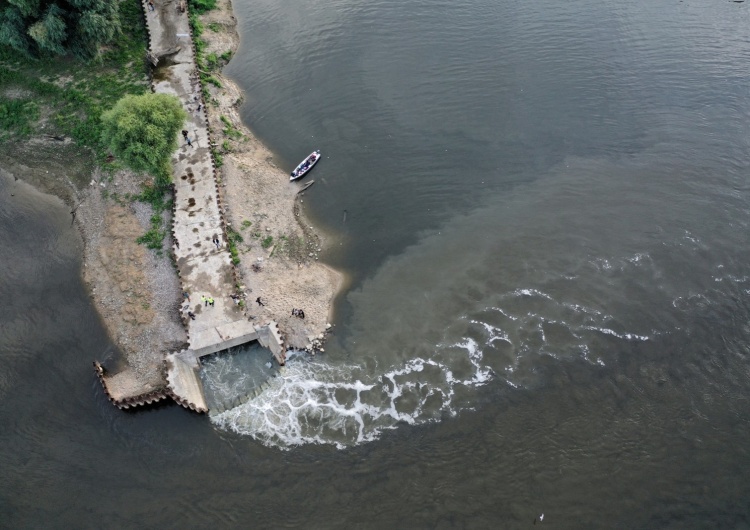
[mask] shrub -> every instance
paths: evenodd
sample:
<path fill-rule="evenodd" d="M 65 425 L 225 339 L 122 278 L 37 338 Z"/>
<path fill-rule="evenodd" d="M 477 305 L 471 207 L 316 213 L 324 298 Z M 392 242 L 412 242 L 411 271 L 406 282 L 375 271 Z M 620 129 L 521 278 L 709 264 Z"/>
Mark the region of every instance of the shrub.
<path fill-rule="evenodd" d="M 216 0 L 190 0 L 189 4 L 191 11 L 197 14 L 202 14 L 215 8 L 216 6 Z"/>
<path fill-rule="evenodd" d="M 99 46 L 108 43 L 120 30 L 118 11 L 119 2 L 108 0 L 87 0 L 83 1 L 57 0 L 15 0 L 11 1 L 0 1 L 0 45 L 7 45 L 22 53 L 32 56 L 63 55 L 70 52 L 81 58 L 93 58 L 98 52 Z M 215 0 L 201 0 L 211 2 L 215 4 Z"/>
<path fill-rule="evenodd" d="M 112 109 L 102 114 L 101 118 L 103 127 L 102 140 L 116 156 L 120 157 L 128 166 L 137 171 L 145 171 L 155 175 L 161 184 L 170 180 L 170 170 L 169 165 L 172 153 L 178 148 L 177 135 L 187 116 L 178 99 L 172 95 L 148 93 L 140 96 L 126 96 L 119 100 Z"/>

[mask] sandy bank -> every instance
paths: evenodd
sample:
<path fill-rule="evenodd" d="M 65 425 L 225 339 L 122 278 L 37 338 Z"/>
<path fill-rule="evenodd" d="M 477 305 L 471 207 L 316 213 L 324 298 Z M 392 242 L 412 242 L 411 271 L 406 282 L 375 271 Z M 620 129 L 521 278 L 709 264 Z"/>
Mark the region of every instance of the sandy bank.
<path fill-rule="evenodd" d="M 298 193 L 303 184 L 289 182 L 288 173 L 275 165 L 272 153 L 242 124 L 238 111 L 243 98 L 240 89 L 227 77 L 217 74 L 223 88 L 208 85 L 212 101 L 206 102 L 212 139 L 225 162 L 220 169 L 221 187 L 228 223 L 244 240 L 238 244 L 241 262 L 238 267 L 252 304 L 248 311 L 262 320 L 275 320 L 286 336 L 288 347 L 301 348 L 309 346 L 311 339 L 324 333 L 330 320 L 333 300 L 343 283 L 343 275 L 317 261 L 317 256 L 326 243 L 322 235 L 305 220 Z M 220 25 L 220 31 L 205 30 L 201 38 L 207 42 L 206 53 L 222 54 L 228 51 L 235 52 L 240 42 L 230 0 L 218 0 L 217 8 L 200 17 L 205 27 Z M 304 320 L 291 316 L 292 308 L 302 308 L 305 314 Z M 258 296 L 265 305 L 261 306 L 254 302 Z M 222 146 L 226 142 L 228 153 Z"/>

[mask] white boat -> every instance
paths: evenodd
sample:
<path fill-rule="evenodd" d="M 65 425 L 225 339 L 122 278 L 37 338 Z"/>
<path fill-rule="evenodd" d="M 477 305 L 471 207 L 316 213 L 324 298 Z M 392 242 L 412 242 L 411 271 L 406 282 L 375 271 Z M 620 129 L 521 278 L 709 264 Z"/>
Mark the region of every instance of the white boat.
<path fill-rule="evenodd" d="M 321 157 L 320 150 L 316 150 L 303 160 L 291 173 L 290 181 L 293 181 L 302 178 L 318 161 Z"/>

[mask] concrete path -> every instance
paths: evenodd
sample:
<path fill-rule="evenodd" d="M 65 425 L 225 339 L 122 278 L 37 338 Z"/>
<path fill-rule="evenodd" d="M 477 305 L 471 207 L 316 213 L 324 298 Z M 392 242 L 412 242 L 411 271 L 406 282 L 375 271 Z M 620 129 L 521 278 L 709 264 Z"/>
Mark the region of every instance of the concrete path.
<path fill-rule="evenodd" d="M 272 330 L 256 328 L 232 297 L 238 283 L 228 247 L 224 221 L 211 153 L 207 118 L 201 95 L 187 13 L 178 1 L 155 0 L 156 11 L 145 10 L 150 41 L 150 53 L 160 61 L 154 71 L 153 90 L 158 93 L 170 94 L 179 98 L 188 114 L 187 130 L 189 143 L 180 136 L 181 146 L 173 158 L 173 175 L 175 187 L 175 202 L 173 226 L 174 251 L 183 289 L 189 296 L 185 301 L 184 312 L 191 311 L 196 318 L 186 320 L 190 350 L 167 356 L 167 377 L 169 389 L 176 400 L 196 410 L 207 411 L 197 372 L 201 356 L 259 339 L 259 334 L 274 339 L 272 344 L 265 340 L 279 361 L 283 363 L 283 343 L 275 325 Z M 202 301 L 201 296 L 214 298 L 211 306 Z"/>
<path fill-rule="evenodd" d="M 262 326 L 254 325 L 241 307 L 229 296 L 235 293 L 238 282 L 227 244 L 225 225 L 211 152 L 207 117 L 201 94 L 187 12 L 184 0 L 154 0 L 155 11 L 143 4 L 149 38 L 150 58 L 158 59 L 153 75 L 152 87 L 154 92 L 174 95 L 180 100 L 189 117 L 185 127 L 189 143 L 179 136 L 180 147 L 172 158 L 175 201 L 172 233 L 175 243 L 174 252 L 183 290 L 188 296 L 183 301 L 183 315 L 188 334 L 189 349 L 165 354 L 167 388 L 144 387 L 129 370 L 109 375 L 97 361 L 94 366 L 110 400 L 122 409 L 155 402 L 169 396 L 185 407 L 201 412 L 208 411 L 198 371 L 201 357 L 255 340 L 271 351 L 280 364 L 284 364 L 284 342 L 276 323 L 270 322 Z M 203 303 L 202 297 L 213 297 L 213 304 Z M 194 319 L 188 317 L 188 311 L 194 314 Z"/>

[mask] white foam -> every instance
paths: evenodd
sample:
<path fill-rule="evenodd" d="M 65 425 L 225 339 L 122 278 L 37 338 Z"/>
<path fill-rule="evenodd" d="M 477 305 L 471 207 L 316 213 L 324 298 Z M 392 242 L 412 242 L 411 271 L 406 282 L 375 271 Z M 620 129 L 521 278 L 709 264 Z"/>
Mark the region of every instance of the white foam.
<path fill-rule="evenodd" d="M 482 365 L 482 352 L 475 341 L 468 339 L 450 346 L 463 350 L 473 369 L 471 377 L 460 379 L 455 377 L 452 369 L 441 362 L 431 359 L 415 358 L 378 376 L 366 376 L 358 366 L 344 365 L 335 366 L 317 361 L 309 361 L 299 354 L 288 356 L 287 367 L 283 375 L 272 380 L 269 387 L 257 397 L 237 407 L 211 417 L 212 421 L 219 427 L 256 438 L 264 444 L 285 449 L 302 444 L 330 444 L 340 448 L 375 440 L 386 430 L 395 428 L 400 423 L 413 425 L 437 420 L 445 414 L 452 415 L 471 406 L 468 402 L 456 406 L 454 402 L 457 386 L 472 387 L 482 385 L 492 379 L 492 370 Z"/>
<path fill-rule="evenodd" d="M 621 339 L 625 340 L 638 341 L 647 341 L 650 339 L 648 336 L 644 336 L 631 333 L 618 333 L 611 329 L 607 328 L 592 326 L 583 326 L 583 328 L 591 331 L 595 331 L 615 337 Z"/>

